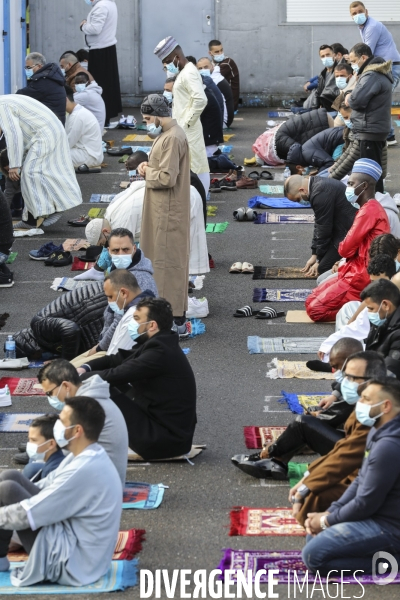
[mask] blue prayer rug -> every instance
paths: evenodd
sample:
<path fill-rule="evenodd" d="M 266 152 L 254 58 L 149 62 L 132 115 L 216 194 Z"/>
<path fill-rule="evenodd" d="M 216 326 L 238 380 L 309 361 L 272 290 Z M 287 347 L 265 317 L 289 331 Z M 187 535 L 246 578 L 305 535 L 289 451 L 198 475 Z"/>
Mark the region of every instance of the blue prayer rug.
<path fill-rule="evenodd" d="M 248 207 L 253 208 L 266 208 L 289 209 L 298 209 L 311 208 L 311 206 L 308 202 L 308 205 L 303 205 L 297 202 L 294 202 L 285 197 L 281 198 L 269 198 L 257 196 L 248 199 Z"/>
<path fill-rule="evenodd" d="M 116 194 L 92 194 L 90 199 L 90 203 L 109 203 L 114 199 L 115 195 Z"/>
<path fill-rule="evenodd" d="M 38 417 L 43 415 L 43 413 L 0 413 L 0 432 L 21 432 L 28 433 L 31 422 Z M 1 591 L 0 596 L 1 598 Z"/>
<path fill-rule="evenodd" d="M 285 338 L 281 337 L 269 338 L 264 338 L 257 336 L 248 336 L 247 346 L 250 354 L 271 354 L 282 353 L 305 354 L 314 354 L 318 352 L 321 345 L 325 340 L 325 337 L 294 338 Z"/>
<path fill-rule="evenodd" d="M 258 288 L 254 288 L 253 293 L 253 302 L 304 302 L 313 290 L 309 289 L 274 289 Z"/>
<path fill-rule="evenodd" d="M 300 214 L 302 215 L 290 214 L 284 214 L 286 215 L 265 212 L 260 214 L 256 218 L 253 223 L 256 224 L 314 224 L 315 219 L 314 215 Z"/>

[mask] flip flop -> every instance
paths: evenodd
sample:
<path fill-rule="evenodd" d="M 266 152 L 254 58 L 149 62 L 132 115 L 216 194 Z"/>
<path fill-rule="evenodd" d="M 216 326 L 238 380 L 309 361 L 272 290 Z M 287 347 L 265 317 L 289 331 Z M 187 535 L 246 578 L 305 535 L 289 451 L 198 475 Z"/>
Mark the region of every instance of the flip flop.
<path fill-rule="evenodd" d="M 245 273 L 250 274 L 254 273 L 254 267 L 251 263 L 245 262 L 244 262 L 242 266 L 242 273 Z"/>
<path fill-rule="evenodd" d="M 266 306 L 257 313 L 256 319 L 271 319 L 285 316 L 285 312 L 278 312 L 273 308 Z"/>
<path fill-rule="evenodd" d="M 257 158 L 253 157 L 250 159 L 245 158 L 244 161 L 244 165 L 249 166 L 256 165 L 257 163 L 256 159 Z"/>
<path fill-rule="evenodd" d="M 245 318 L 253 316 L 258 313 L 257 312 L 253 312 L 253 309 L 249 306 L 248 305 L 236 310 L 236 311 L 233 315 L 234 317 L 239 318 Z"/>
<path fill-rule="evenodd" d="M 260 174 L 256 171 L 251 171 L 247 176 L 247 177 L 252 179 L 259 180 L 260 178 Z"/>
<path fill-rule="evenodd" d="M 242 273 L 242 266 L 243 266 L 241 262 L 234 262 L 229 270 L 229 272 L 234 274 L 238 273 Z"/>
<path fill-rule="evenodd" d="M 86 164 L 85 164 L 78 166 L 75 170 L 75 172 L 79 174 L 96 173 L 100 173 L 101 171 L 101 167 L 93 167 L 89 168 Z"/>
<path fill-rule="evenodd" d="M 265 170 L 260 173 L 259 179 L 268 180 L 273 180 L 274 178 L 271 172 Z"/>

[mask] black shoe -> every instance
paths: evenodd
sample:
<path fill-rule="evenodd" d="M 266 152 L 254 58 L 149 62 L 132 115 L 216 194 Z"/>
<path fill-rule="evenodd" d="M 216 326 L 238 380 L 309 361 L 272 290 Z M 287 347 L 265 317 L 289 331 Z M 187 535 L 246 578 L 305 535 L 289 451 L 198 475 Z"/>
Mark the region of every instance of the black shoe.
<path fill-rule="evenodd" d="M 237 191 L 236 180 L 235 181 L 231 180 L 228 178 L 224 178 L 220 183 L 220 189 L 223 190 L 233 191 Z"/>
<path fill-rule="evenodd" d="M 56 267 L 64 267 L 64 266 L 72 264 L 73 261 L 71 253 L 72 252 L 66 251 L 58 253 L 57 252 L 56 258 L 52 261 L 51 266 Z"/>
<path fill-rule="evenodd" d="M 286 465 L 275 459 L 262 459 L 258 461 L 253 461 L 249 460 L 249 457 L 245 457 L 242 461 L 233 464 L 247 474 L 260 479 L 269 478 L 277 480 L 287 480 L 288 478 L 287 472 L 288 470 Z"/>
<path fill-rule="evenodd" d="M 0 271 L 0 288 L 8 288 L 14 286 L 13 273 L 4 265 L 1 266 L 3 267 Z"/>
<path fill-rule="evenodd" d="M 22 453 L 15 454 L 13 457 L 14 462 L 18 462 L 16 463 L 21 464 L 25 465 L 28 464 L 29 460 L 29 457 L 27 453 L 26 452 L 22 452 Z"/>
<path fill-rule="evenodd" d="M 27 444 L 25 443 L 21 444 L 18 444 L 18 449 L 21 453 L 25 453 L 26 452 L 26 448 Z"/>
<path fill-rule="evenodd" d="M 394 135 L 388 137 L 386 141 L 388 146 L 392 146 L 397 145 L 397 142 Z"/>
<path fill-rule="evenodd" d="M 221 192 L 220 183 L 218 179 L 216 178 L 215 178 L 211 180 L 209 189 L 210 193 L 219 193 Z"/>
<path fill-rule="evenodd" d="M 111 155 L 112 156 L 119 156 L 130 155 L 133 153 L 131 145 L 123 148 L 121 147 L 115 147 L 108 149 L 107 150 L 107 154 Z"/>
<path fill-rule="evenodd" d="M 86 225 L 90 222 L 90 218 L 86 216 L 83 216 L 76 219 L 68 221 L 68 225 L 75 227 L 86 227 Z"/>
<path fill-rule="evenodd" d="M 232 462 L 236 465 L 241 462 L 245 460 L 252 462 L 256 462 L 263 459 L 260 458 L 260 452 L 249 455 L 240 454 L 238 455 L 234 455 L 231 459 Z"/>
<path fill-rule="evenodd" d="M 79 256 L 79 260 L 81 260 L 84 262 L 95 262 L 102 252 L 103 248 L 103 246 L 91 246 L 86 249 L 86 254 L 82 256 Z"/>
<path fill-rule="evenodd" d="M 332 368 L 329 363 L 325 363 L 319 360 L 311 360 L 306 362 L 306 364 L 307 368 L 313 371 L 321 372 L 332 373 Z"/>

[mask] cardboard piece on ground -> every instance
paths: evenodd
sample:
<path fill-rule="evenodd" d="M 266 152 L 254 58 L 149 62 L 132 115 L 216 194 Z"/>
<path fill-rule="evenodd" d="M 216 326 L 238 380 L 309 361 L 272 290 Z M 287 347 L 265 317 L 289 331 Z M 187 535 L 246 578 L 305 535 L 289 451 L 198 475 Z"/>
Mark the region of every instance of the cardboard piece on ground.
<path fill-rule="evenodd" d="M 120 183 L 119 187 L 123 189 L 127 189 L 130 184 L 130 182 L 128 181 L 124 181 Z"/>
<path fill-rule="evenodd" d="M 125 138 L 124 137 L 122 141 L 134 141 L 136 139 L 137 135 L 138 134 L 131 134 L 127 135 Z"/>
<path fill-rule="evenodd" d="M 91 244 L 85 239 L 79 238 L 81 239 L 67 239 L 64 241 L 62 245 L 64 249 L 64 251 L 77 251 L 88 248 Z"/>
<path fill-rule="evenodd" d="M 188 459 L 190 460 L 195 457 L 199 455 L 205 448 L 206 450 L 206 445 L 198 444 L 192 446 L 191 450 L 188 455 L 171 458 L 158 460 L 146 461 L 139 455 L 129 448 L 128 451 L 128 462 L 163 462 L 180 461 Z"/>
<path fill-rule="evenodd" d="M 288 310 L 286 316 L 286 322 L 289 323 L 310 323 L 317 324 L 320 322 L 315 322 L 310 319 L 306 312 L 307 311 L 297 310 Z M 323 324 L 330 323 L 335 323 L 335 321 L 327 322 L 324 321 Z"/>

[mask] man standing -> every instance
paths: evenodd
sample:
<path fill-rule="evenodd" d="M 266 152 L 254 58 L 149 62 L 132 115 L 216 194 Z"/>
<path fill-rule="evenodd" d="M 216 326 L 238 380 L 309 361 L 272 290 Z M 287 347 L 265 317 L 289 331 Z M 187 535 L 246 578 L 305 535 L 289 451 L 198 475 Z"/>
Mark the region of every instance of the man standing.
<path fill-rule="evenodd" d="M 393 39 L 392 35 L 383 24 L 369 16 L 368 11 L 363 3 L 359 1 L 355 1 L 350 4 L 350 14 L 354 21 L 359 27 L 362 40 L 365 44 L 369 46 L 373 55 L 381 57 L 386 61 L 392 60 L 392 73 L 393 82 L 392 91 L 394 91 L 400 80 L 400 54 Z M 392 125 L 387 142 L 389 146 L 397 144 L 394 134 L 394 129 Z"/>
<path fill-rule="evenodd" d="M 360 143 L 360 158 L 372 159 L 382 166 L 382 154 L 391 125 L 392 84 L 391 65 L 390 61 L 386 61 L 378 56 L 374 57 L 368 45 L 359 42 L 351 50 L 349 55 L 353 70 L 358 72 L 357 84 L 351 93 L 346 96 L 345 103 L 352 108 L 351 120 L 354 136 Z M 384 189 L 382 175 L 376 186 L 376 190 L 383 193 Z"/>
<path fill-rule="evenodd" d="M 216 68 L 208 57 L 203 57 L 198 60 L 197 67 L 202 77 L 211 77 L 213 81 L 217 86 L 223 96 L 224 102 L 224 129 L 231 126 L 234 116 L 234 100 L 232 90 L 227 80 L 223 77 L 218 68 Z"/>
<path fill-rule="evenodd" d="M 200 178 L 207 194 L 209 189 L 210 180 L 209 167 L 206 153 L 200 116 L 207 104 L 207 100 L 204 90 L 204 86 L 200 74 L 194 65 L 188 61 L 177 41 L 173 37 L 169 36 L 160 42 L 154 50 L 154 54 L 166 65 L 168 76 L 177 75 L 174 86 L 172 112 L 173 117 L 186 134 L 190 149 L 190 167 Z"/>
<path fill-rule="evenodd" d="M 219 67 L 220 73 L 227 81 L 231 87 L 233 96 L 234 106 L 234 111 L 238 110 L 240 91 L 240 80 L 238 67 L 233 59 L 225 56 L 222 44 L 217 40 L 213 40 L 209 42 L 209 53 L 215 66 Z"/>
<path fill-rule="evenodd" d="M 190 162 L 188 141 L 183 130 L 171 116 L 167 102 L 162 95 L 153 94 L 145 98 L 141 106 L 141 111 L 149 132 L 157 135 L 152 147 L 148 162 L 143 162 L 138 168 L 139 174 L 145 177 L 146 187 L 142 219 L 141 238 L 141 247 L 153 263 L 154 276 L 159 292 L 159 296 L 168 300 L 172 306 L 175 324 L 179 327 L 185 327 L 185 313 L 187 309 L 190 241 Z M 204 149 L 201 121 L 198 122 Z M 196 75 L 201 79 L 192 63 L 186 63 L 196 71 Z M 174 103 L 176 96 L 176 82 L 174 88 Z"/>

